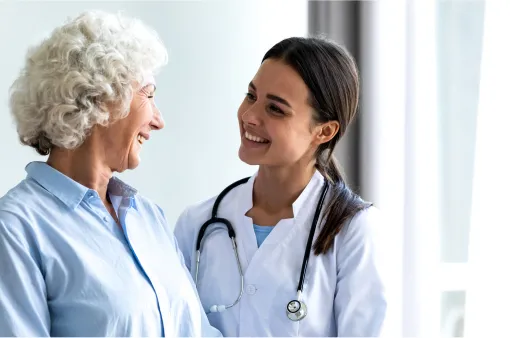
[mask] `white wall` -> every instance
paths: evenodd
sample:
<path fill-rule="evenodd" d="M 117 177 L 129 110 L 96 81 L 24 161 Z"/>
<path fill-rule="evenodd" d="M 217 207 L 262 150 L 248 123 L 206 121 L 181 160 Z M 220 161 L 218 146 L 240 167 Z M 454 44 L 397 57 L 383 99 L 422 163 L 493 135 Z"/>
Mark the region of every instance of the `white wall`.
<path fill-rule="evenodd" d="M 143 194 L 160 204 L 172 225 L 184 207 L 219 193 L 224 186 L 237 179 L 251 174 L 256 169 L 239 162 L 237 155 L 239 141 L 236 116 L 237 109 L 265 51 L 275 43 L 288 36 L 303 36 L 307 34 L 307 0 L 290 0 L 284 1 L 266 0 L 232 1 L 101 2 L 0 2 L 0 142 L 2 149 L 0 172 L 0 196 L 25 177 L 24 167 L 31 160 L 46 160 L 29 148 L 20 145 L 7 105 L 9 87 L 22 65 L 25 53 L 30 44 L 38 41 L 67 18 L 87 9 L 100 9 L 110 11 L 123 10 L 128 14 L 137 16 L 157 30 L 170 51 L 170 63 L 157 79 L 158 85 L 157 102 L 168 125 L 163 131 L 155 133 L 144 147 L 141 166 L 134 171 L 120 175 Z"/>

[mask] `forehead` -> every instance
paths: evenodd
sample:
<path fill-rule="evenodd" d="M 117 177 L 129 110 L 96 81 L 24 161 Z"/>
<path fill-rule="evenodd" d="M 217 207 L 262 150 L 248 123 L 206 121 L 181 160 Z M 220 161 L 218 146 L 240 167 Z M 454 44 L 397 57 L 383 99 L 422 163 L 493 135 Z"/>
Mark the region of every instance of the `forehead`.
<path fill-rule="evenodd" d="M 287 100 L 299 103 L 308 103 L 308 88 L 298 73 L 291 67 L 280 60 L 268 59 L 263 62 L 252 81 L 256 87 L 259 94 L 265 95 L 267 93 L 279 96 Z"/>
<path fill-rule="evenodd" d="M 151 74 L 147 73 L 143 75 L 142 86 L 143 87 L 149 84 L 156 84 L 154 76 Z"/>

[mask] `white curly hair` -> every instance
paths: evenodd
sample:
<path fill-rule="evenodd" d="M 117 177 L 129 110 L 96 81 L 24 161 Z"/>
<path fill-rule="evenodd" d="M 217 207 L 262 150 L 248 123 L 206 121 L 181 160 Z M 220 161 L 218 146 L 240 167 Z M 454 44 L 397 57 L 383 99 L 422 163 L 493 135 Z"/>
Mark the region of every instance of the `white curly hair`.
<path fill-rule="evenodd" d="M 94 125 L 106 126 L 110 123 L 128 115 L 135 84 L 141 86 L 145 78 L 153 75 L 168 62 L 168 53 L 156 32 L 136 19 L 124 17 L 120 14 L 111 14 L 99 11 L 88 11 L 69 21 L 54 30 L 50 36 L 38 45 L 29 49 L 24 67 L 10 89 L 10 109 L 15 121 L 21 142 L 34 148 L 42 155 L 48 155 L 53 147 L 73 149 L 81 145 Z"/>

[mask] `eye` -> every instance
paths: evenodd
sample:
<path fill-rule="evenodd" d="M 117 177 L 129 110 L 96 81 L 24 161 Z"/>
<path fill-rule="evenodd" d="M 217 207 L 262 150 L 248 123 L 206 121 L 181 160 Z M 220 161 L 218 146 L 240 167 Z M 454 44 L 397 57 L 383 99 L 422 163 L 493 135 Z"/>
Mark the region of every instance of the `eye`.
<path fill-rule="evenodd" d="M 150 84 L 140 89 L 140 93 L 144 95 L 149 99 L 153 99 L 155 94 L 156 89 L 155 85 L 151 84 Z"/>
<path fill-rule="evenodd" d="M 256 96 L 249 92 L 247 93 L 246 94 L 246 98 L 249 102 L 253 102 L 256 101 Z"/>
<path fill-rule="evenodd" d="M 268 107 L 271 112 L 277 114 L 284 114 L 284 111 L 277 106 L 273 104 L 270 104 L 269 107 Z"/>

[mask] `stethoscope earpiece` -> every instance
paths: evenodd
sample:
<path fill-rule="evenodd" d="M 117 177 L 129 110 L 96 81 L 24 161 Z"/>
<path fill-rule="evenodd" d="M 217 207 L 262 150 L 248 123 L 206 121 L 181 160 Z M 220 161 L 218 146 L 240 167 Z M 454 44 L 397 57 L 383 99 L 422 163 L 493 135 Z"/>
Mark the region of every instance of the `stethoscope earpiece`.
<path fill-rule="evenodd" d="M 287 305 L 287 316 L 290 320 L 295 321 L 299 321 L 303 319 L 306 316 L 307 312 L 307 308 L 305 303 L 301 301 L 297 300 L 291 300 Z"/>

